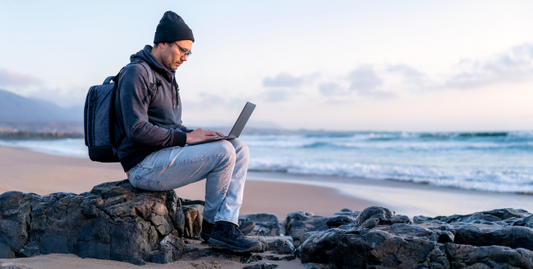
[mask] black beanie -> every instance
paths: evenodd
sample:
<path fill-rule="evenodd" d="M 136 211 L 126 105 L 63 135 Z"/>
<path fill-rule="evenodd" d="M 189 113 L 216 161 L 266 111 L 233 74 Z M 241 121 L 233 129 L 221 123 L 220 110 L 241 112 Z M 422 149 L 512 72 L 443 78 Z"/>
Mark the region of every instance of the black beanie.
<path fill-rule="evenodd" d="M 184 21 L 180 16 L 175 13 L 171 11 L 167 11 L 163 16 L 158 25 L 156 29 L 154 40 L 154 44 L 165 42 L 170 42 L 184 40 L 192 40 L 194 43 L 194 37 L 191 29 L 186 25 Z"/>

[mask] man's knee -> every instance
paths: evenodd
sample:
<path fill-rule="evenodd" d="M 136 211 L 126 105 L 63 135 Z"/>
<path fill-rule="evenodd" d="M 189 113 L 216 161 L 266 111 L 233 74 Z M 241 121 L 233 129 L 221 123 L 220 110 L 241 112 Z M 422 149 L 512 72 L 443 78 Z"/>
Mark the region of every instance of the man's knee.
<path fill-rule="evenodd" d="M 241 154 L 248 155 L 249 155 L 249 149 L 247 145 L 245 143 L 238 139 L 234 139 L 229 141 L 233 146 L 237 154 L 243 155 Z"/>
<path fill-rule="evenodd" d="M 236 154 L 236 150 L 230 142 L 225 140 L 224 140 L 213 143 L 217 145 L 216 150 L 219 153 L 232 158 L 235 158 Z"/>

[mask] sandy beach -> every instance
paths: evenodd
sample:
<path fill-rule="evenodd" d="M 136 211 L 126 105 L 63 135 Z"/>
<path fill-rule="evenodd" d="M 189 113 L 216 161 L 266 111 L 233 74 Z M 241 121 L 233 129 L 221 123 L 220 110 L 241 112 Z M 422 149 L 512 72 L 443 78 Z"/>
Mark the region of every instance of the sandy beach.
<path fill-rule="evenodd" d="M 520 208 L 533 212 L 533 197 L 529 195 L 502 193 L 494 193 L 437 187 L 428 185 L 385 180 L 381 181 L 363 179 L 321 176 L 295 175 L 279 173 L 249 172 L 245 191 L 244 204 L 241 210 L 241 215 L 256 213 L 273 213 L 283 222 L 288 213 L 298 211 L 312 212 L 316 215 L 330 216 L 341 209 L 346 208 L 359 211 L 371 205 L 380 205 L 410 217 L 417 215 L 435 216 L 440 215 L 465 214 L 498 208 Z M 11 191 L 31 192 L 43 195 L 55 192 L 67 192 L 80 193 L 90 191 L 93 186 L 105 182 L 122 180 L 126 178 L 119 164 L 101 164 L 85 159 L 55 156 L 32 152 L 24 149 L 0 146 L 0 193 Z M 71 254 L 54 254 L 50 255 L 0 261 L 22 264 L 32 268 L 93 268 L 97 266 L 101 268 L 131 268 L 131 264 L 105 260 L 83 259 Z M 182 261 L 167 265 L 149 264 L 144 268 L 230 268 L 242 268 L 242 264 L 232 261 L 206 259 L 201 261 Z M 175 190 L 179 197 L 190 199 L 204 199 L 204 181 Z M 280 268 L 304 267 L 296 260 L 289 262 L 276 262 Z"/>

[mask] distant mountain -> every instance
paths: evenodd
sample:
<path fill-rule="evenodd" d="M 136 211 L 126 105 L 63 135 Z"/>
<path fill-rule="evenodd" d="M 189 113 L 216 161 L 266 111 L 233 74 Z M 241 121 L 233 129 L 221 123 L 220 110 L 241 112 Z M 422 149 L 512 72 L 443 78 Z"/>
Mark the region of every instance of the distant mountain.
<path fill-rule="evenodd" d="M 63 108 L 51 102 L 35 98 L 28 98 L 0 89 L 0 121 L 49 121 L 72 122 L 83 122 L 83 107 Z"/>

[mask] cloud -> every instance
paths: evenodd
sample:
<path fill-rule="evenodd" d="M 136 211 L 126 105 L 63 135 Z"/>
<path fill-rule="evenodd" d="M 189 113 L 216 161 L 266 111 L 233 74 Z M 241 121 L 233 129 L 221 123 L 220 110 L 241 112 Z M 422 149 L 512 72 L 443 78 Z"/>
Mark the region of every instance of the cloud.
<path fill-rule="evenodd" d="M 313 83 L 319 76 L 320 78 L 320 73 L 314 73 L 310 75 L 296 76 L 290 74 L 286 72 L 282 72 L 273 78 L 269 77 L 265 77 L 263 80 L 263 86 L 271 88 L 280 88 L 278 89 L 270 89 L 259 94 L 256 98 L 260 99 L 266 102 L 272 103 L 276 103 L 289 100 L 293 94 L 301 94 L 301 91 L 295 88 L 300 88 L 301 86 Z"/>
<path fill-rule="evenodd" d="M 287 90 L 279 89 L 281 90 L 273 90 L 267 91 L 262 93 L 259 97 L 260 98 L 266 102 L 275 103 L 288 100 L 290 97 L 291 93 Z"/>
<path fill-rule="evenodd" d="M 338 98 L 351 99 L 355 96 L 365 96 L 380 99 L 391 99 L 405 91 L 418 92 L 429 92 L 437 90 L 473 89 L 503 83 L 517 83 L 533 79 L 533 44 L 523 44 L 493 55 L 485 59 L 475 60 L 467 59 L 459 61 L 449 72 L 437 74 L 425 72 L 408 64 L 401 63 L 393 64 L 364 64 L 356 66 L 345 74 L 327 79 L 320 77 L 320 72 L 313 75 L 296 76 L 283 72 L 274 77 L 267 77 L 263 79 L 263 87 L 276 87 L 280 90 L 264 92 L 257 97 L 267 102 L 279 102 L 288 100 L 295 94 L 294 89 L 310 83 L 318 93 L 323 97 L 334 99 Z"/>
<path fill-rule="evenodd" d="M 349 95 L 351 91 L 348 90 L 339 83 L 333 82 L 328 82 L 324 83 L 319 84 L 319 91 L 325 96 L 330 96 Z"/>
<path fill-rule="evenodd" d="M 267 77 L 263 79 L 263 86 L 268 87 L 297 87 L 302 85 L 304 81 L 305 80 L 301 77 L 296 77 L 288 73 L 284 72 L 282 72 L 277 75 L 277 76 L 273 78 Z"/>
<path fill-rule="evenodd" d="M 213 106 L 224 105 L 226 104 L 226 100 L 223 98 L 217 95 L 209 93 L 204 92 L 200 93 L 199 92 L 200 99 L 201 97 L 201 102 L 199 102 L 205 106 Z"/>
<path fill-rule="evenodd" d="M 403 64 L 399 64 L 395 65 L 392 65 L 387 68 L 386 69 L 387 72 L 400 74 L 408 84 L 421 85 L 425 84 L 426 83 L 428 79 L 427 75 L 418 70 L 417 69 L 407 65 Z"/>
<path fill-rule="evenodd" d="M 0 68 L 0 86 L 8 87 L 13 86 L 23 86 L 38 85 L 43 83 L 43 81 L 30 75 L 20 74 L 9 70 L 4 68 Z"/>
<path fill-rule="evenodd" d="M 199 99 L 195 100 L 186 100 L 182 99 L 182 101 L 187 110 L 194 111 L 206 111 L 212 109 L 217 109 L 232 110 L 236 107 L 239 107 L 244 105 L 248 99 L 244 97 L 237 97 L 223 96 L 206 92 L 199 92 L 198 95 Z"/>
<path fill-rule="evenodd" d="M 533 79 L 533 44 L 523 44 L 512 48 L 506 51 L 494 55 L 485 60 L 475 60 L 465 59 L 460 61 L 455 67 L 459 71 L 451 75 L 445 82 L 443 87 L 467 89 L 482 87 L 495 84 L 521 82 L 527 80 Z"/>
<path fill-rule="evenodd" d="M 301 86 L 307 83 L 313 82 L 314 79 L 320 76 L 319 72 L 310 75 L 306 75 L 297 77 L 290 74 L 286 72 L 282 72 L 273 78 L 269 77 L 265 77 L 263 80 L 263 87 L 277 87 L 292 88 L 296 88 Z"/>
<path fill-rule="evenodd" d="M 361 65 L 355 69 L 348 74 L 347 78 L 350 84 L 349 89 L 358 92 L 362 94 L 370 94 L 378 89 L 384 82 L 382 78 L 380 78 L 372 65 Z"/>
<path fill-rule="evenodd" d="M 388 99 L 396 96 L 395 92 L 385 91 L 382 89 L 385 81 L 378 73 L 372 65 L 365 64 L 357 67 L 346 75 L 338 78 L 333 81 L 323 82 L 319 84 L 318 89 L 323 96 L 333 97 L 334 96 L 347 96 L 356 93 L 361 96 L 371 96 L 380 99 Z"/>

